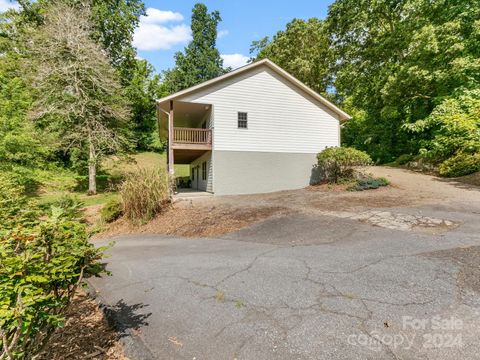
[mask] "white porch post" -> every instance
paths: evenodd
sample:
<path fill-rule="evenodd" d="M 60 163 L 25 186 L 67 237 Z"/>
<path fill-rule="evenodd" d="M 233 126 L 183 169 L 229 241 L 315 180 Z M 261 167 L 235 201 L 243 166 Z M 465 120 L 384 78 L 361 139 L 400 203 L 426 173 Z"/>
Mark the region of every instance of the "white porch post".
<path fill-rule="evenodd" d="M 174 134 L 174 120 L 173 101 L 170 101 L 169 123 L 168 130 L 168 168 L 169 174 L 173 176 L 174 174 L 174 154 L 173 150 Z"/>

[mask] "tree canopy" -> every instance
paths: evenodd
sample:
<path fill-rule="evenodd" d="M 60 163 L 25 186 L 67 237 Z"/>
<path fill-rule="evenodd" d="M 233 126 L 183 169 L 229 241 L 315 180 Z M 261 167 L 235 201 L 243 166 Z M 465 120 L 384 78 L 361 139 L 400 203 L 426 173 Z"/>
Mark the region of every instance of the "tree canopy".
<path fill-rule="evenodd" d="M 447 0 L 337 0 L 331 5 L 326 19 L 294 20 L 270 40 L 265 38 L 252 43 L 253 61 L 267 57 L 274 61 L 318 92 L 325 93 L 354 117 L 343 126 L 342 143 L 368 152 L 377 163 L 390 162 L 403 155 L 425 160 L 435 167 L 453 156 L 478 153 L 480 146 L 479 136 L 478 93 L 480 86 L 480 3 L 475 1 Z"/>
<path fill-rule="evenodd" d="M 332 53 L 330 50 L 330 40 L 325 28 L 325 23 L 321 20 L 314 18 L 307 20 L 295 19 L 288 23 L 285 30 L 277 32 L 274 36 L 271 41 L 266 37 L 258 41 L 253 42 L 250 50 L 251 54 L 255 54 L 254 60 L 259 60 L 267 57 L 287 71 L 293 74 L 300 80 L 319 93 L 326 94 L 328 88 L 332 83 L 332 72 L 330 71 L 333 61 Z"/>
<path fill-rule="evenodd" d="M 408 125 L 427 118 L 435 108 L 450 98 L 456 98 L 466 90 L 478 88 L 480 79 L 479 45 L 480 3 L 467 1 L 421 0 L 384 1 L 365 0 L 360 1 L 338 0 L 329 8 L 328 23 L 336 58 L 335 87 L 339 95 L 357 109 L 362 109 L 362 115 L 346 125 L 345 141 L 369 152 L 376 161 L 385 162 L 391 161 L 401 154 L 416 154 L 425 140 L 431 139 L 432 134 L 429 128 L 415 134 L 407 131 Z"/>
<path fill-rule="evenodd" d="M 46 8 L 42 25 L 25 34 L 27 46 L 26 55 L 23 61 L 23 69 L 30 81 L 34 94 L 34 101 L 29 112 L 30 117 L 41 127 L 59 135 L 60 147 L 65 150 L 80 149 L 88 149 L 89 193 L 96 193 L 96 168 L 100 155 L 107 150 L 114 151 L 120 149 L 125 142 L 121 134 L 128 127 L 124 124 L 128 118 L 129 111 L 119 79 L 100 46 L 91 39 L 89 29 L 91 28 L 88 11 L 65 4 L 56 4 Z"/>
<path fill-rule="evenodd" d="M 191 21 L 192 39 L 183 52 L 177 52 L 175 55 L 175 67 L 165 72 L 164 76 L 166 89 L 170 93 L 176 92 L 221 75 L 226 72 L 223 68 L 223 61 L 217 48 L 216 49 L 217 29 L 218 24 L 221 20 L 220 13 L 215 11 L 209 13 L 207 8 L 204 4 L 198 3 L 193 7 Z"/>

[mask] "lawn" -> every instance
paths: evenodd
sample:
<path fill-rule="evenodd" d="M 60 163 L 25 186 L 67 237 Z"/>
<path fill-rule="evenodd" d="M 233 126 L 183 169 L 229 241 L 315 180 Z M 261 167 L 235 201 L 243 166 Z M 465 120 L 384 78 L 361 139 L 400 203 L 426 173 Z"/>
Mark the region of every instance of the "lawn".
<path fill-rule="evenodd" d="M 104 160 L 101 167 L 101 173 L 106 175 L 100 175 L 97 181 L 99 190 L 97 195 L 88 196 L 84 190 L 78 191 L 79 178 L 76 173 L 66 170 L 42 173 L 40 181 L 42 185 L 39 192 L 34 197 L 42 204 L 47 204 L 55 201 L 66 195 L 71 195 L 77 198 L 87 206 L 104 204 L 109 200 L 118 196 L 118 192 L 113 189 L 109 189 L 107 185 L 103 186 L 99 186 L 106 179 L 118 179 L 130 172 L 134 172 L 139 168 L 145 168 L 166 167 L 166 155 L 163 153 L 143 152 L 120 158 L 116 156 L 109 157 Z M 175 165 L 175 176 L 180 177 L 189 176 L 189 165 Z"/>

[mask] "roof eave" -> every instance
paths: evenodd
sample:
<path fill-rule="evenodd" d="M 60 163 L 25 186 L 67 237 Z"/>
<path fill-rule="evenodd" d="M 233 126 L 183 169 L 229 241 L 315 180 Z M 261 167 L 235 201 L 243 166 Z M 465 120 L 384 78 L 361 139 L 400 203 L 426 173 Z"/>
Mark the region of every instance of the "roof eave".
<path fill-rule="evenodd" d="M 183 90 L 165 97 L 156 100 L 157 104 L 159 104 L 176 99 L 180 97 L 196 91 L 214 84 L 223 80 L 234 76 L 238 74 L 259 66 L 263 65 L 267 66 L 303 90 L 316 99 L 339 116 L 339 121 L 346 121 L 352 118 L 346 113 L 335 105 L 310 88 L 292 75 L 268 59 L 263 59 L 236 69 L 228 73 Z"/>

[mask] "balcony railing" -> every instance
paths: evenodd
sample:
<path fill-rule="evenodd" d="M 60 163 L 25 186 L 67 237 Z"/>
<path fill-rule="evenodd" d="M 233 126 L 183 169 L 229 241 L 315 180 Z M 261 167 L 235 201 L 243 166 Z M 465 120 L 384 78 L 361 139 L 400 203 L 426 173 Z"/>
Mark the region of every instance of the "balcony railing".
<path fill-rule="evenodd" d="M 211 129 L 191 128 L 174 128 L 174 144 L 204 144 L 211 145 L 212 141 L 212 134 Z"/>

